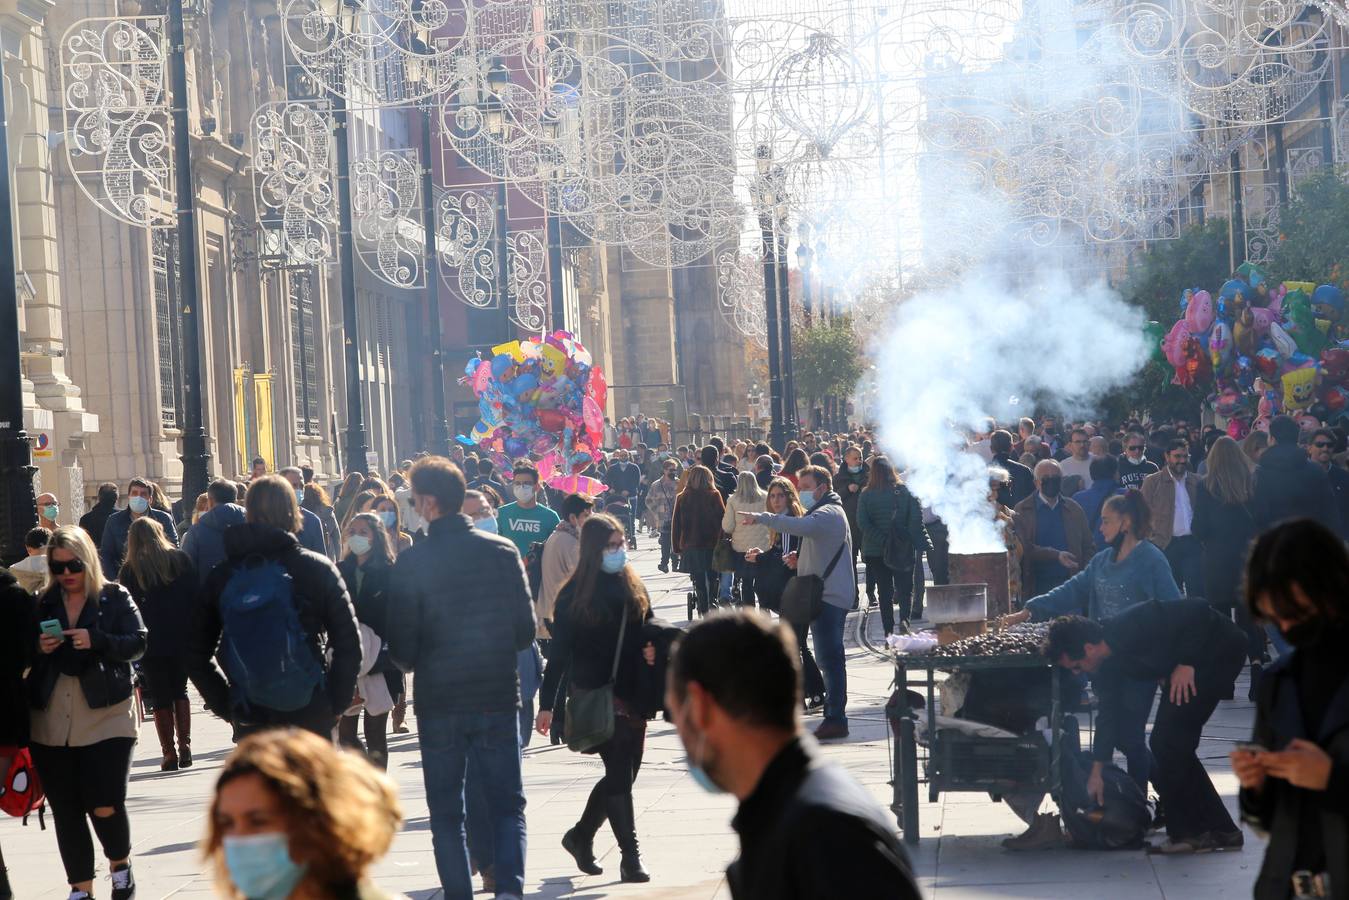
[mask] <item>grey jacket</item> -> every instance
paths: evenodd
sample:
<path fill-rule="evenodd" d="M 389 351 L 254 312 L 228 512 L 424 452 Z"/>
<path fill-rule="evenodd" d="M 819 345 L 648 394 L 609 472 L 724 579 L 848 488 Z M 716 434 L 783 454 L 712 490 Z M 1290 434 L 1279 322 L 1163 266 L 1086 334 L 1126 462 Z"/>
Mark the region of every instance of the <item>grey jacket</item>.
<path fill-rule="evenodd" d="M 776 532 L 797 535 L 803 537 L 796 571 L 798 575 L 823 575 L 842 543 L 842 554 L 825 584 L 823 598 L 825 603 L 843 609 L 851 609 L 856 596 L 856 574 L 852 563 L 851 536 L 846 514 L 837 494 L 829 493 L 803 517 L 795 517 L 763 513 L 753 514 L 756 521 Z"/>

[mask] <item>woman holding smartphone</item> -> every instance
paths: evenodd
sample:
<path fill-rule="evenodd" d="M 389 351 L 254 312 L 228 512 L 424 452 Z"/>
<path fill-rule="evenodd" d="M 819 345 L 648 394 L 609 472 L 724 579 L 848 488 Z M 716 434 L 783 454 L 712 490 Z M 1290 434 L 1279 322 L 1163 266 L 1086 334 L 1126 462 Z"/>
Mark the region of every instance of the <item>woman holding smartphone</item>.
<path fill-rule="evenodd" d="M 104 580 L 97 552 L 87 534 L 76 526 L 59 527 L 48 546 L 48 565 L 54 581 L 38 601 L 39 634 L 34 635 L 37 651 L 28 680 L 31 715 L 31 752 L 53 813 L 58 846 L 71 888 L 70 900 L 89 900 L 95 871 L 94 848 L 85 819 L 88 815 L 110 866 L 113 900 L 130 900 L 136 889 L 129 861 L 131 838 L 125 800 L 137 727 L 132 705 L 132 663 L 146 651 L 147 631 L 130 593 L 122 585 Z"/>

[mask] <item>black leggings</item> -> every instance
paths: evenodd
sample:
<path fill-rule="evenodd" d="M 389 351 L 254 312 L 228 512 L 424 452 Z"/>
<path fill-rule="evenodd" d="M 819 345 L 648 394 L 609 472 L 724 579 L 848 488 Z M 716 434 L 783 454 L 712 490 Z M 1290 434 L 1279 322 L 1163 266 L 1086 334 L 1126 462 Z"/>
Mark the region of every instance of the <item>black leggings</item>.
<path fill-rule="evenodd" d="M 338 723 L 339 744 L 344 747 L 361 750 L 366 754 L 370 761 L 378 767 L 387 769 L 388 750 L 387 739 L 387 728 L 388 712 L 373 716 L 367 710 L 363 710 L 354 715 L 344 715 Z M 365 745 L 363 748 L 357 734 L 357 719 L 364 716 L 364 727 Z"/>
<path fill-rule="evenodd" d="M 605 768 L 605 774 L 593 787 L 576 828 L 584 841 L 590 841 L 609 815 L 609 803 L 615 798 L 630 798 L 633 786 L 642 761 L 646 728 L 645 720 L 616 714 L 614 736 L 597 749 Z M 631 836 L 623 834 L 620 838 L 620 846 Z M 622 823 L 615 823 L 616 833 L 622 827 Z"/>
<path fill-rule="evenodd" d="M 55 747 L 33 743 L 30 749 L 52 811 L 59 850 L 69 883 L 73 885 L 93 880 L 95 872 L 94 848 L 86 821 L 88 815 L 108 861 L 129 858 L 131 847 L 129 821 L 125 805 L 127 786 L 135 740 L 131 738 L 113 738 L 82 747 Z M 93 810 L 111 807 L 114 811 L 111 817 L 94 816 Z"/>
<path fill-rule="evenodd" d="M 899 618 L 906 621 L 911 618 L 914 569 L 894 570 L 888 567 L 881 556 L 868 556 L 864 558 L 869 573 L 874 570 L 878 588 L 881 617 L 884 630 L 888 635 L 894 631 L 895 621 L 894 600 L 898 598 L 899 608 Z"/>
<path fill-rule="evenodd" d="M 702 615 L 706 615 L 718 595 L 720 574 L 714 570 L 709 569 L 689 575 L 693 584 L 698 612 Z"/>

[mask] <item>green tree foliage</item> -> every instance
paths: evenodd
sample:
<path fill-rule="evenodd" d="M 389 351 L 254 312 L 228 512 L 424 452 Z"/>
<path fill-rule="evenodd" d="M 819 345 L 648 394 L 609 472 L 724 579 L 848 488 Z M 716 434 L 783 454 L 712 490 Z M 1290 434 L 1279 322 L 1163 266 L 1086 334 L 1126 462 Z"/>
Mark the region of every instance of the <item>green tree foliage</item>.
<path fill-rule="evenodd" d="M 1318 283 L 1339 283 L 1349 271 L 1349 187 L 1335 172 L 1323 172 L 1311 176 L 1299 183 L 1296 196 L 1280 213 L 1280 236 L 1271 253 L 1268 268 L 1278 280 L 1307 281 Z"/>
<path fill-rule="evenodd" d="M 793 328 L 792 341 L 795 386 L 798 397 L 812 404 L 827 396 L 833 395 L 847 398 L 863 374 L 862 354 L 850 320 L 846 316 L 808 327 L 799 324 Z"/>

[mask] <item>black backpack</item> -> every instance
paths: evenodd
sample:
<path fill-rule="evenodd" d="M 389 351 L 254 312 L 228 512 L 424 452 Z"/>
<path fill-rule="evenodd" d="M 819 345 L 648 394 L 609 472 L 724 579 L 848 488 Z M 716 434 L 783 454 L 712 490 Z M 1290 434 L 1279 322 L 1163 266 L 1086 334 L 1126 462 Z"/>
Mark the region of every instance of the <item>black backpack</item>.
<path fill-rule="evenodd" d="M 1114 765 L 1105 766 L 1102 773 L 1104 785 L 1104 803 L 1098 808 L 1086 792 L 1086 783 L 1092 764 L 1090 756 L 1065 747 L 1063 753 L 1061 818 L 1075 848 L 1098 850 L 1139 849 L 1142 845 L 1152 818 L 1143 791 L 1127 773 Z"/>

